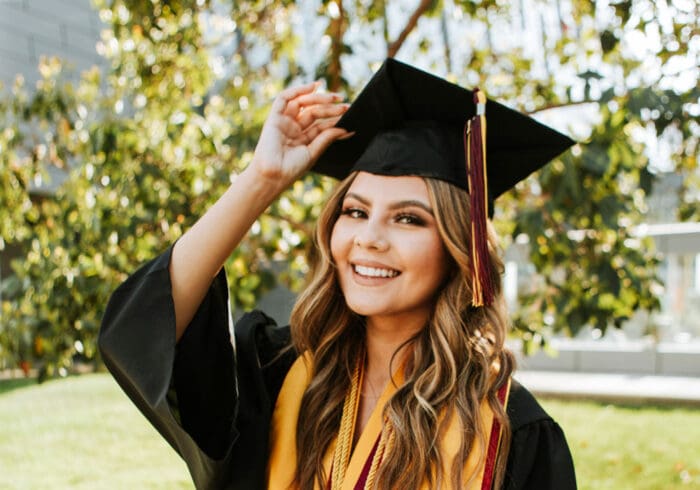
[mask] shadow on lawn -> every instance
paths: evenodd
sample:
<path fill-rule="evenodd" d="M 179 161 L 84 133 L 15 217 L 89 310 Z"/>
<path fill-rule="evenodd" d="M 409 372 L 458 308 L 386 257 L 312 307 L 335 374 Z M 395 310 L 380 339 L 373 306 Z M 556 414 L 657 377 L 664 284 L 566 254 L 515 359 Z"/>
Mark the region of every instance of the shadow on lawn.
<path fill-rule="evenodd" d="M 551 400 L 574 404 L 579 403 L 586 403 L 600 408 L 613 407 L 617 409 L 632 411 L 636 411 L 650 409 L 662 412 L 672 412 L 680 409 L 687 410 L 696 410 L 700 409 L 697 402 L 685 402 L 681 400 L 677 400 L 665 402 L 653 401 L 607 401 L 590 398 L 584 396 L 576 397 L 538 396 L 537 400 Z"/>
<path fill-rule="evenodd" d="M 37 379 L 32 377 L 23 377 L 21 378 L 0 379 L 0 396 L 11 391 L 29 386 L 33 386 L 37 385 Z"/>

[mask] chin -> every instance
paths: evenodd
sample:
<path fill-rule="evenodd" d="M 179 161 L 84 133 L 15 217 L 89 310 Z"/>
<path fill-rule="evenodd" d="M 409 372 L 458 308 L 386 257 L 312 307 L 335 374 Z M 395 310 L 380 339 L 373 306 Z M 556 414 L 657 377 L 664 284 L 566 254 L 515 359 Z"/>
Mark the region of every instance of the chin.
<path fill-rule="evenodd" d="M 345 298 L 346 304 L 349 310 L 358 315 L 366 317 L 378 315 L 388 314 L 388 309 L 384 306 L 377 303 L 376 298 Z"/>
<path fill-rule="evenodd" d="M 346 302 L 347 307 L 355 314 L 360 316 L 367 317 L 377 315 L 383 313 L 377 307 L 376 305 L 357 304 L 357 303 Z"/>

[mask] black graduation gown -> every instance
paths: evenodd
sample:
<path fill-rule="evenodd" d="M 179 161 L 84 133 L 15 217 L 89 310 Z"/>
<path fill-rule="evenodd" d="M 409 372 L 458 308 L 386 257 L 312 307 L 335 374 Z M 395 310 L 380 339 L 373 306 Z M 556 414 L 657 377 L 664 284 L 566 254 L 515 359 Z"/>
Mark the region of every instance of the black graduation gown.
<path fill-rule="evenodd" d="M 122 388 L 153 425 L 186 462 L 197 489 L 264 489 L 268 450 L 269 422 L 277 395 L 286 373 L 297 355 L 290 349 L 285 349 L 289 339 L 289 327 L 276 327 L 273 320 L 257 310 L 243 316 L 235 325 L 235 343 L 231 342 L 227 283 L 223 270 L 215 279 L 193 320 L 179 342 L 175 341 L 174 311 L 168 268 L 170 256 L 169 251 L 139 269 L 113 293 L 105 312 L 99 337 L 99 346 L 104 362 Z M 513 433 L 504 489 L 509 490 L 568 490 L 576 488 L 573 464 L 562 430 L 543 410 L 527 390 L 514 381 L 507 409 Z"/>

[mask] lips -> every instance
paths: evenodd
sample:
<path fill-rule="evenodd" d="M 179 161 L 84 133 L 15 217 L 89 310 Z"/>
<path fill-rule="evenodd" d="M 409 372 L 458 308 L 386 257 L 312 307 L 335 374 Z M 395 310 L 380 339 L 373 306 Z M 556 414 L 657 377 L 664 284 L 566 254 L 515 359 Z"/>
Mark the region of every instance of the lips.
<path fill-rule="evenodd" d="M 362 265 L 358 264 L 353 264 L 352 267 L 354 272 L 359 275 L 364 277 L 371 278 L 392 278 L 397 276 L 401 273 L 394 269 L 382 267 L 378 267 Z"/>

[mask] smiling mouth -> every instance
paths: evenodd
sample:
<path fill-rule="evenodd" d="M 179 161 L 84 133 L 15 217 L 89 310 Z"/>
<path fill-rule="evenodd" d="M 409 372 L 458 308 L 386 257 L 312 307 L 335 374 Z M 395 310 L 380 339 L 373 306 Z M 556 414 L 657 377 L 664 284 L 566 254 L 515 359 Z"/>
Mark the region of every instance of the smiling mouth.
<path fill-rule="evenodd" d="M 357 265 L 353 265 L 353 271 L 361 276 L 375 278 L 373 277 L 384 278 L 392 278 L 397 276 L 401 273 L 398 271 L 393 269 L 379 268 Z"/>

